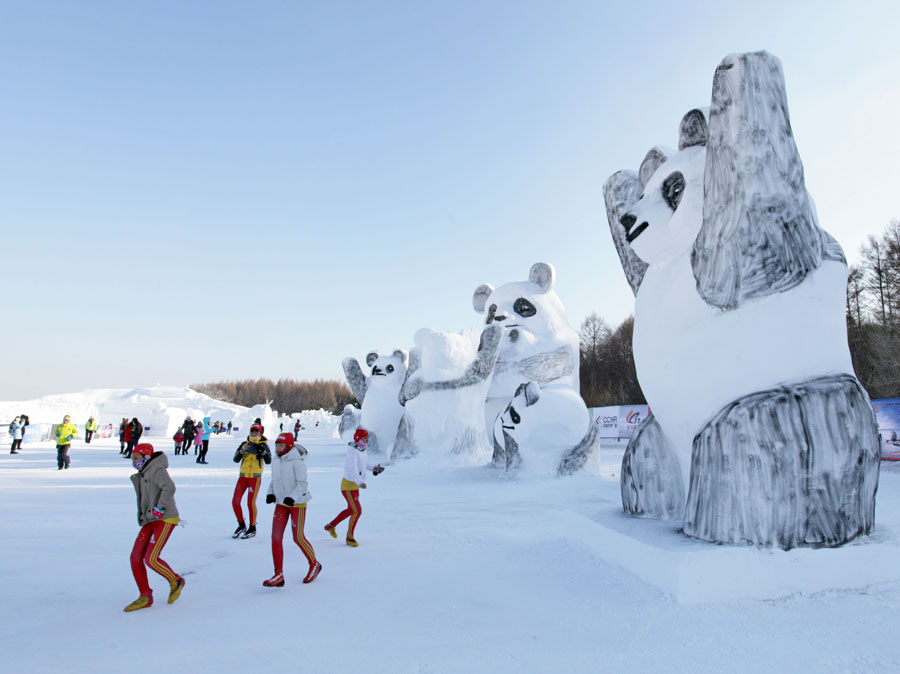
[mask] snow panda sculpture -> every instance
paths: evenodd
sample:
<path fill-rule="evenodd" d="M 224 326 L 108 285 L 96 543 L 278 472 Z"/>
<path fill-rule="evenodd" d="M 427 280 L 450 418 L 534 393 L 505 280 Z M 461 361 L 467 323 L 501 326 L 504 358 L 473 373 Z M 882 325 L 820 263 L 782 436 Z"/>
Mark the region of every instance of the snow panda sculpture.
<path fill-rule="evenodd" d="M 475 329 L 468 329 L 458 333 L 434 331 L 426 328 L 418 331 L 414 338 L 416 346 L 411 350 L 406 379 L 400 391 L 400 402 L 405 408 L 392 458 L 409 458 L 423 452 L 435 455 L 452 456 L 464 463 L 483 464 L 490 460 L 492 452 L 484 422 L 484 401 L 499 351 L 501 327 L 495 326 L 481 332 Z"/>
<path fill-rule="evenodd" d="M 351 406 L 345 407 L 339 429 L 342 440 L 349 434 L 350 438 L 356 429 L 361 426 L 369 432 L 368 451 L 375 454 L 382 453 L 389 458 L 396 440 L 399 423 L 404 411 L 398 399 L 399 392 L 405 378 L 409 356 L 405 350 L 398 349 L 388 356 L 381 356 L 376 352 L 369 353 L 366 358 L 366 365 L 371 368 L 369 377 L 364 375 L 361 367 L 355 358 L 345 358 L 342 363 L 346 378 L 350 387 L 360 404 L 359 411 Z"/>
<path fill-rule="evenodd" d="M 604 193 L 611 232 L 629 282 L 636 295 L 633 347 L 638 377 L 653 412 L 630 440 L 622 465 L 621 488 L 624 509 L 634 515 L 683 520 L 683 532 L 692 537 L 718 543 L 751 543 L 762 546 L 838 546 L 872 530 L 881 450 L 869 397 L 854 376 L 848 349 L 844 311 L 848 268 L 839 244 L 818 226 L 815 208 L 805 186 L 802 165 L 791 133 L 781 63 L 766 51 L 726 56 L 715 72 L 710 111 L 692 110 L 681 120 L 678 152 L 654 147 L 636 172 L 619 171 L 606 182 Z"/>
<path fill-rule="evenodd" d="M 597 427 L 592 418 L 579 395 L 570 389 L 556 389 L 552 395 L 543 396 L 540 386 L 533 380 L 519 386 L 513 398 L 495 420 L 493 431 L 493 462 L 495 466 L 509 470 L 524 462 L 530 473 L 544 475 L 569 474 L 581 469 L 598 440 Z"/>
<path fill-rule="evenodd" d="M 473 306 L 477 312 L 486 314 L 485 326 L 499 325 L 502 329 L 500 349 L 485 403 L 486 428 L 493 428 L 498 415 L 505 410 L 522 385 L 533 382 L 540 387 L 541 404 L 529 413 L 529 424 L 533 429 L 528 435 L 533 445 L 526 450 L 529 455 L 544 450 L 558 458 L 557 473 L 568 474 L 581 467 L 598 443 L 596 428 L 580 395 L 579 374 L 579 336 L 569 325 L 561 300 L 554 290 L 555 271 L 552 265 L 540 262 L 532 265 L 527 281 L 512 282 L 496 288 L 484 283 L 474 291 Z M 557 428 L 562 419 L 569 420 L 577 418 L 585 420 L 575 431 L 579 436 L 578 442 L 559 453 L 554 443 L 546 444 L 547 436 L 539 432 L 539 428 Z M 507 447 L 499 445 L 494 434 L 494 465 L 509 467 L 518 467 L 521 461 L 513 456 L 523 449 L 522 443 L 514 443 Z M 576 450 L 580 463 L 563 457 Z M 521 462 L 524 468 L 531 470 L 527 462 Z"/>

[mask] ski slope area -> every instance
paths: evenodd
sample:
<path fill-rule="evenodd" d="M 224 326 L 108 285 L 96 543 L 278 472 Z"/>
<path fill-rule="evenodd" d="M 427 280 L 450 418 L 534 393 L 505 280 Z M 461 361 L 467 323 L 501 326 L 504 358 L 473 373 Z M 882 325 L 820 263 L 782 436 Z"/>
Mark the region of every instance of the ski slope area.
<path fill-rule="evenodd" d="M 604 445 L 595 475 L 584 472 L 564 479 L 511 477 L 483 467 L 463 467 L 413 460 L 390 466 L 361 493 L 363 514 L 356 531 L 359 548 L 344 545 L 345 522 L 334 541 L 321 527 L 345 506 L 339 491 L 345 446 L 333 438 L 301 438 L 308 450 L 310 492 L 306 532 L 324 568 L 313 584 L 301 584 L 307 563 L 285 535 L 285 588 L 267 589 L 260 584 L 272 574 L 270 540 L 272 507 L 259 498 L 259 534 L 251 540 L 231 540 L 235 523 L 230 500 L 239 469 L 230 459 L 240 439 L 214 435 L 206 466 L 196 465 L 193 455 L 174 457 L 169 441 L 153 442 L 167 453 L 184 526 L 177 529 L 161 555 L 188 582 L 178 602 L 166 605 L 167 583 L 150 571 L 155 606 L 127 615 L 121 609 L 138 596 L 128 559 L 138 529 L 131 468 L 112 439 L 72 445 L 72 469 L 57 472 L 52 443 L 28 443 L 20 455 L 0 454 L 0 534 L 2 538 L 0 602 L 4 628 L 0 632 L 5 671 L 16 672 L 327 672 L 711 672 L 734 671 L 897 672 L 900 662 L 890 635 L 900 616 L 900 583 L 880 583 L 860 589 L 826 588 L 775 600 L 683 604 L 597 553 L 608 542 L 597 522 L 620 504 L 618 470 L 624 443 Z M 893 466 L 883 466 L 875 532 L 900 531 L 900 476 Z M 747 555 L 784 554 L 747 548 Z"/>

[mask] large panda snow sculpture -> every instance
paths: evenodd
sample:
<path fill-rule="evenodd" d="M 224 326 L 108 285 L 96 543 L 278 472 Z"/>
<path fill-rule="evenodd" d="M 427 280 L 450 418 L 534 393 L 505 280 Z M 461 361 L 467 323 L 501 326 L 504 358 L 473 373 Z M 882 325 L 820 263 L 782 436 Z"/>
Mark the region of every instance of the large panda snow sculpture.
<path fill-rule="evenodd" d="M 485 326 L 499 325 L 502 329 L 500 349 L 485 403 L 486 428 L 494 428 L 498 415 L 506 409 L 523 384 L 536 383 L 541 389 L 541 404 L 529 412 L 529 425 L 534 429 L 528 435 L 533 446 L 526 449 L 526 453 L 545 451 L 556 457 L 556 471 L 561 474 L 568 474 L 580 468 L 597 445 L 598 439 L 596 427 L 580 395 L 579 374 L 579 336 L 569 325 L 561 300 L 554 290 L 555 271 L 552 265 L 538 262 L 532 266 L 527 281 L 508 283 L 496 288 L 484 283 L 474 291 L 473 306 L 477 312 L 486 314 Z M 578 417 L 583 423 L 575 431 L 579 437 L 576 443 L 561 450 L 537 429 L 555 427 L 563 417 L 568 420 Z M 514 456 L 524 448 L 520 441 L 507 445 L 499 443 L 494 433 L 494 464 L 506 467 L 519 466 L 519 459 Z M 578 460 L 566 459 L 571 451 L 577 452 Z M 561 415 L 561 411 L 568 407 L 572 408 Z"/>
<path fill-rule="evenodd" d="M 365 363 L 371 368 L 369 377 L 364 375 L 361 367 L 355 358 L 346 358 L 341 362 L 349 385 L 360 404 L 360 410 L 348 405 L 344 410 L 339 430 L 342 438 L 352 435 L 356 428 L 361 426 L 369 431 L 368 451 L 375 453 L 384 453 L 389 459 L 396 440 L 399 423 L 404 411 L 398 399 L 399 392 L 406 375 L 408 360 L 408 352 L 398 349 L 388 356 L 380 355 L 376 352 L 368 353 Z"/>
<path fill-rule="evenodd" d="M 631 439 L 623 461 L 621 480 L 623 507 L 632 514 L 683 520 L 683 531 L 690 536 L 718 543 L 746 542 L 789 549 L 796 546 L 837 546 L 871 531 L 881 452 L 869 398 L 854 376 L 848 350 L 844 313 L 847 267 L 839 244 L 818 226 L 815 209 L 805 187 L 802 165 L 791 133 L 780 61 L 766 52 L 726 56 L 715 72 L 709 114 L 693 109 L 682 119 L 678 152 L 655 148 L 647 154 L 638 173 L 619 171 L 606 182 L 604 192 L 611 231 L 629 282 L 636 295 L 633 347 L 639 380 L 653 412 Z"/>
<path fill-rule="evenodd" d="M 405 408 L 392 458 L 409 458 L 421 453 L 453 458 L 463 463 L 484 464 L 492 457 L 484 422 L 484 402 L 492 371 L 497 359 L 502 329 L 495 326 L 480 332 L 473 328 L 458 333 L 440 332 L 425 328 L 418 331 L 414 338 L 416 346 L 411 350 L 407 375 L 400 392 L 400 402 Z"/>

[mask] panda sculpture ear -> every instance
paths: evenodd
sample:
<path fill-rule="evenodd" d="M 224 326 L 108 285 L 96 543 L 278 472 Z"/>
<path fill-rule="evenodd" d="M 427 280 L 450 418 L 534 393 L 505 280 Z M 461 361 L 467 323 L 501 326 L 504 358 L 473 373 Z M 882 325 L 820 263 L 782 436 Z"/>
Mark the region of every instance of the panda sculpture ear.
<path fill-rule="evenodd" d="M 526 403 L 526 407 L 530 407 L 538 401 L 540 397 L 540 389 L 538 384 L 533 381 L 529 381 L 529 382 L 521 384 L 517 387 L 515 394 L 516 397 L 524 393 Z"/>
<path fill-rule="evenodd" d="M 668 160 L 668 155 L 661 147 L 655 146 L 649 150 L 642 161 L 638 172 L 641 191 L 643 190 L 650 178 L 662 164 Z"/>
<path fill-rule="evenodd" d="M 492 285 L 485 283 L 476 288 L 473 297 L 473 305 L 476 312 L 480 313 L 484 313 L 487 300 L 494 290 Z"/>
<path fill-rule="evenodd" d="M 378 352 L 370 352 L 366 357 L 367 366 L 371 367 L 374 364 L 378 357 Z"/>
<path fill-rule="evenodd" d="M 783 73 L 779 60 L 765 51 L 727 56 L 717 68 L 713 81 L 704 181 L 703 222 L 690 255 L 698 292 L 708 304 L 724 309 L 734 309 L 747 300 L 786 291 L 802 282 L 824 259 L 835 254 L 827 236 L 818 226 L 805 185 L 803 168 L 790 125 Z"/>
<path fill-rule="evenodd" d="M 408 365 L 409 356 L 407 351 L 399 349 L 397 349 L 391 354 L 395 357 L 400 358 L 404 365 Z"/>
<path fill-rule="evenodd" d="M 538 285 L 546 292 L 552 288 L 555 282 L 555 269 L 550 263 L 538 262 L 531 267 L 529 275 L 529 281 Z"/>
<path fill-rule="evenodd" d="M 678 147 L 679 151 L 683 150 L 688 147 L 699 145 L 706 145 L 709 133 L 707 119 L 706 115 L 702 109 L 696 109 L 691 110 L 682 118 L 679 129 L 679 142 Z"/>

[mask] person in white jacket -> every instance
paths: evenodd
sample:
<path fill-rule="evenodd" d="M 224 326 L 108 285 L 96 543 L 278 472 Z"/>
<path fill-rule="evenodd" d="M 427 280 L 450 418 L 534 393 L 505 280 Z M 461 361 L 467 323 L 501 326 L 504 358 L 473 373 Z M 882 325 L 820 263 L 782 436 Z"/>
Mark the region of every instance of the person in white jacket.
<path fill-rule="evenodd" d="M 367 463 L 367 452 L 368 432 L 362 428 L 358 428 L 355 433 L 347 451 L 341 488 L 342 494 L 347 502 L 347 508 L 342 511 L 329 523 L 324 528 L 332 537 L 337 538 L 336 526 L 346 518 L 350 517 L 346 540 L 347 545 L 354 547 L 359 546 L 354 537 L 356 525 L 361 515 L 361 506 L 359 500 L 359 490 L 366 488 L 365 478 L 367 470 L 371 470 L 375 476 L 384 470 L 381 465 L 372 466 Z"/>
<path fill-rule="evenodd" d="M 309 570 L 302 582 L 309 583 L 313 581 L 322 569 L 322 564 L 317 561 L 314 549 L 305 536 L 304 529 L 307 502 L 311 499 L 308 489 L 307 470 L 305 462 L 306 450 L 300 445 L 295 445 L 292 433 L 281 433 L 276 440 L 275 447 L 276 451 L 272 463 L 272 473 L 265 503 L 276 503 L 272 526 L 272 553 L 275 574 L 262 584 L 267 587 L 284 587 L 282 536 L 289 518 L 292 522 L 293 539 L 309 562 Z"/>

